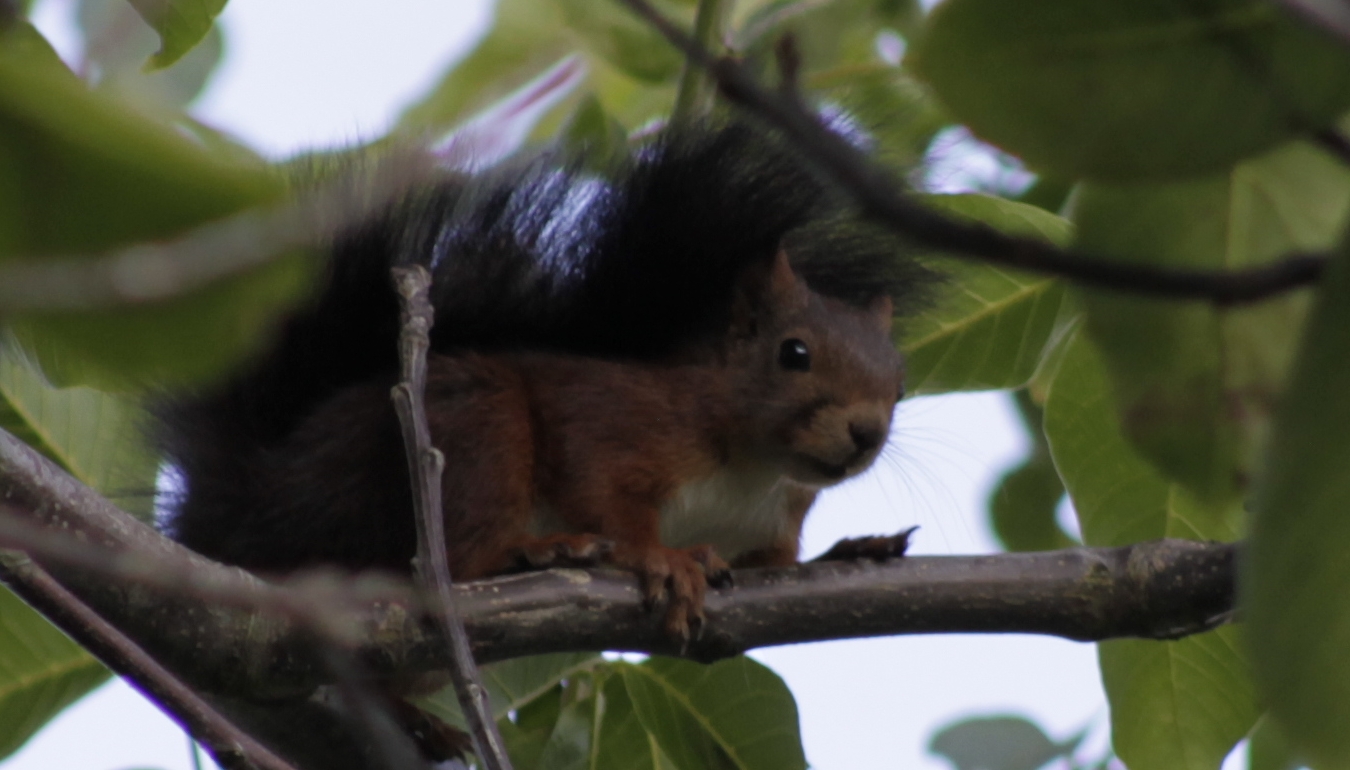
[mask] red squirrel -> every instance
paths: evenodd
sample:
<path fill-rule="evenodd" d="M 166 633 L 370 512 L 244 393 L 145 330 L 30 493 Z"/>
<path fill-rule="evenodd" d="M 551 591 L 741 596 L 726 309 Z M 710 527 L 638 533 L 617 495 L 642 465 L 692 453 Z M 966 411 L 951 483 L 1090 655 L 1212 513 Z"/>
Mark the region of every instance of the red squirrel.
<path fill-rule="evenodd" d="M 861 220 L 771 135 L 737 123 L 668 131 L 602 177 L 574 159 L 546 157 L 410 194 L 375 221 L 356 224 L 330 246 L 317 298 L 284 323 L 270 350 L 216 390 L 176 397 L 159 408 L 164 445 L 183 478 L 183 495 L 165 523 L 170 535 L 209 557 L 268 573 L 322 564 L 407 570 L 416 545 L 404 453 L 388 390 L 396 378 L 397 307 L 387 274 L 391 265 L 420 263 L 432 271 L 436 320 L 428 362 L 427 411 L 434 445 L 445 454 L 444 519 L 451 574 L 458 580 L 563 564 L 610 564 L 637 572 L 652 604 L 664 603 L 667 628 L 679 636 L 700 625 L 706 585 L 726 581 L 730 567 L 795 564 L 802 523 L 819 490 L 865 471 L 882 449 L 903 387 L 903 363 L 890 338 L 893 314 L 911 309 L 930 275 L 899 244 Z"/>

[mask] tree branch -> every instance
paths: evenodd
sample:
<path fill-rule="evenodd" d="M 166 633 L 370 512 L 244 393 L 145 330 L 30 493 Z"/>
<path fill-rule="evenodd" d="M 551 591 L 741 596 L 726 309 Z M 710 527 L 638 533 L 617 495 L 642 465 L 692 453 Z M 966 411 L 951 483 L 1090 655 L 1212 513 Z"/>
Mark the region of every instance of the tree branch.
<path fill-rule="evenodd" d="M 444 637 L 424 624 L 414 592 L 368 576 L 351 582 L 303 581 L 296 587 L 265 584 L 245 572 L 207 561 L 152 531 L 72 479 L 10 435 L 0 432 L 0 496 L 11 511 L 64 537 L 76 532 L 86 543 L 63 541 L 64 549 L 0 530 L 7 547 L 28 545 L 35 557 L 78 596 L 196 686 L 222 694 L 280 697 L 303 695 L 330 678 L 312 646 L 306 627 L 286 607 L 324 605 L 331 621 L 350 633 L 349 645 L 373 676 L 445 669 L 449 664 Z M 688 647 L 687 655 L 705 661 L 766 645 L 908 633 L 1043 633 L 1084 641 L 1123 637 L 1166 639 L 1209 629 L 1232 618 L 1235 545 L 1160 541 L 1119 548 L 1079 548 L 1053 552 L 956 557 L 908 557 L 885 563 L 816 563 L 781 569 L 738 571 L 736 588 L 708 591 L 705 636 Z M 678 655 L 658 616 L 645 609 L 636 577 L 626 572 L 557 570 L 511 576 L 454 587 L 455 599 L 480 662 L 559 651 L 625 650 Z M 97 556 L 107 549 L 120 555 L 99 567 L 73 551 Z M 115 564 L 129 565 L 124 576 L 147 575 L 140 583 L 116 580 Z M 359 610 L 340 598 L 346 592 L 363 600 Z M 314 583 L 325 588 L 318 594 L 306 592 Z"/>
<path fill-rule="evenodd" d="M 232 723 L 124 634 L 87 606 L 40 567 L 21 554 L 0 552 L 0 577 L 23 598 L 112 670 L 125 678 L 176 721 L 195 739 L 205 745 L 217 763 L 228 770 L 296 770 Z"/>
<path fill-rule="evenodd" d="M 905 195 L 901 184 L 841 136 L 828 129 L 791 88 L 774 92 L 761 87 L 747 68 L 730 57 L 714 57 L 705 47 L 654 9 L 646 0 L 621 0 L 695 62 L 707 68 L 728 100 L 778 130 L 796 149 L 856 202 L 864 215 L 905 238 L 908 242 L 953 256 L 1021 270 L 1056 275 L 1082 285 L 1165 298 L 1207 300 L 1221 307 L 1256 302 L 1318 281 L 1328 260 L 1322 254 L 1291 254 L 1278 261 L 1245 270 L 1215 271 L 1168 268 L 1115 261 L 1075 249 L 1062 249 L 1037 239 L 1006 234 L 982 223 L 957 220 L 923 206 Z"/>
<path fill-rule="evenodd" d="M 393 269 L 393 280 L 400 299 L 402 329 L 399 348 L 403 380 L 392 389 L 392 398 L 401 425 L 412 487 L 418 544 L 415 566 L 418 579 L 434 596 L 439 610 L 434 615 L 449 647 L 451 680 L 475 745 L 475 752 L 489 770 L 511 770 L 511 764 L 494 718 L 488 694 L 475 663 L 468 636 L 456 604 L 445 545 L 441 483 L 444 461 L 442 454 L 432 447 L 424 400 L 429 332 L 434 322 L 434 310 L 428 297 L 432 277 L 421 265 Z"/>

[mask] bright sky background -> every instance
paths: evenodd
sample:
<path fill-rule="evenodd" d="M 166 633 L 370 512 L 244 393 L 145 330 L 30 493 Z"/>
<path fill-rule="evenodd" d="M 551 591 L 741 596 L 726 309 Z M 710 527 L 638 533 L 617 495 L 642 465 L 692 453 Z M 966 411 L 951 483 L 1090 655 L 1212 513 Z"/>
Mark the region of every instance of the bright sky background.
<path fill-rule="evenodd" d="M 1093 646 L 1040 637 L 963 635 L 875 639 L 759 650 L 753 655 L 782 675 L 798 698 L 807 757 L 820 770 L 943 769 L 948 765 L 926 753 L 926 741 L 936 728 L 966 716 L 1013 713 L 1030 717 L 1060 740 L 1090 723 L 1095 726 L 1094 752 L 1104 743 L 1107 713 Z M 491 4 L 482 0 L 231 0 L 221 20 L 226 34 L 226 58 L 194 111 L 199 117 L 238 136 L 273 158 L 301 149 L 342 145 L 384 132 L 403 105 L 425 91 L 488 25 Z M 901 405 L 889 451 L 869 475 L 829 492 L 808 518 L 804 552 L 811 556 L 843 536 L 893 531 L 920 523 L 914 554 L 967 554 L 997 551 L 985 525 L 984 499 L 1002 471 L 1021 457 L 1025 442 L 1007 399 L 996 393 L 917 399 Z M 115 681 L 75 705 L 0 768 L 4 770 L 125 770 L 131 768 L 190 769 L 186 736 L 126 685 Z M 71 50 L 71 0 L 38 0 L 37 22 L 64 54 Z"/>

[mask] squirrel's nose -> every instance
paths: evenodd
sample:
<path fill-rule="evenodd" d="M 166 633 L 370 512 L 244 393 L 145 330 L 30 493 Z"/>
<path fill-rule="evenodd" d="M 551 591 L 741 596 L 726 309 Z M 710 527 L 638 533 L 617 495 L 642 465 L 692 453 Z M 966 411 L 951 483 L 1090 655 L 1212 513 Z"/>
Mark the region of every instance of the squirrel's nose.
<path fill-rule="evenodd" d="M 868 452 L 882 444 L 886 436 L 885 429 L 880 425 L 869 423 L 849 423 L 849 433 L 854 443 L 860 452 Z"/>

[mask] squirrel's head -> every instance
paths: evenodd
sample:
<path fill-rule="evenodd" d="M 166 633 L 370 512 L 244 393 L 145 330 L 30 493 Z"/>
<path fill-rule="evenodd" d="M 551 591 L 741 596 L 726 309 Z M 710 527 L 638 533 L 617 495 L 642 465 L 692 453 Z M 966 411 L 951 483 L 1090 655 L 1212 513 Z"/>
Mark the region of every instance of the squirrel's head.
<path fill-rule="evenodd" d="M 893 409 L 903 394 L 903 360 L 891 341 L 892 301 L 885 295 L 861 307 L 813 292 L 795 272 L 781 249 L 771 262 L 748 267 L 738 284 L 725 358 L 737 392 L 737 402 L 745 405 L 745 438 L 752 443 L 756 456 L 772 456 L 795 482 L 822 488 L 862 472 L 876 459 L 887 440 Z"/>

